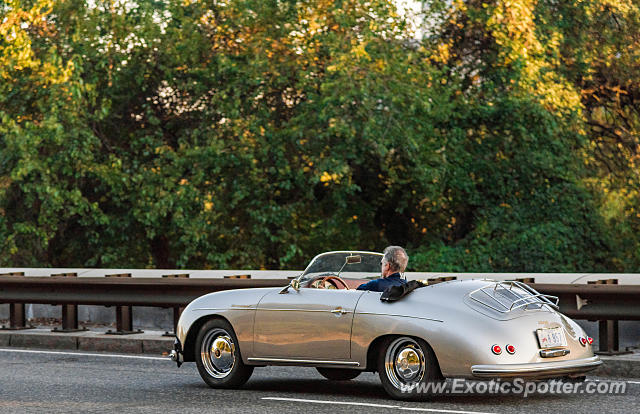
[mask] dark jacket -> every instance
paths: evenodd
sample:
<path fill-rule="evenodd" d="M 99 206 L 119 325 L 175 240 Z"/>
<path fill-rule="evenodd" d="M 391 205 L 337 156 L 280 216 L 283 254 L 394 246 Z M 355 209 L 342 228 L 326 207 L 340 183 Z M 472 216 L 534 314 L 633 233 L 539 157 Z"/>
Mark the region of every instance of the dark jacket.
<path fill-rule="evenodd" d="M 400 286 L 406 284 L 406 280 L 402 279 L 400 273 L 395 273 L 384 278 L 381 278 L 373 280 L 359 286 L 358 286 L 357 290 L 367 290 L 372 291 L 383 292 L 387 288 L 391 286 Z"/>

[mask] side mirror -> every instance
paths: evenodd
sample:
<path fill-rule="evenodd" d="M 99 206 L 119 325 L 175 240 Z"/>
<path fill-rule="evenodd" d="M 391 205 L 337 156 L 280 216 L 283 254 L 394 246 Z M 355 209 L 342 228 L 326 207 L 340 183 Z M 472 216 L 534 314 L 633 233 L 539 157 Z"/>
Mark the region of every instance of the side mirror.
<path fill-rule="evenodd" d="M 290 285 L 295 291 L 299 291 L 300 289 L 300 283 L 299 279 L 296 278 L 291 280 Z"/>
<path fill-rule="evenodd" d="M 351 264 L 356 264 L 361 263 L 362 259 L 363 258 L 359 255 L 350 255 L 346 257 L 345 262 L 342 266 L 338 272 L 337 276 L 339 277 L 346 265 Z"/>
<path fill-rule="evenodd" d="M 300 281 L 296 278 L 290 281 L 289 285 L 285 286 L 279 293 L 281 294 L 285 294 L 288 293 L 289 288 L 293 288 L 297 293 L 300 289 Z"/>
<path fill-rule="evenodd" d="M 363 258 L 359 255 L 351 255 L 346 258 L 346 264 L 354 264 L 361 263 L 362 259 Z"/>

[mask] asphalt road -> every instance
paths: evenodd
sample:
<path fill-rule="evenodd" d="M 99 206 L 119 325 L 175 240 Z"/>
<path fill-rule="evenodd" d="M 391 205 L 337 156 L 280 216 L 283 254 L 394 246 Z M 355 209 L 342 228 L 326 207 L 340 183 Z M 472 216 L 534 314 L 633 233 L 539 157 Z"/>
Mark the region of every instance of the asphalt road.
<path fill-rule="evenodd" d="M 293 367 L 269 367 L 256 369 L 250 381 L 241 390 L 216 390 L 208 388 L 201 380 L 193 363 L 184 364 L 179 370 L 171 361 L 158 358 L 129 355 L 121 356 L 11 349 L 0 349 L 0 413 L 130 412 L 141 413 L 249 412 L 288 413 L 310 412 L 327 413 L 343 412 L 354 413 L 400 413 L 404 411 L 446 413 L 631 413 L 640 411 L 640 381 L 626 381 L 626 394 L 620 395 L 534 393 L 525 398 L 521 395 L 498 395 L 479 392 L 437 396 L 426 402 L 399 402 L 387 398 L 376 374 L 364 373 L 354 380 L 346 382 L 330 382 L 319 375 L 314 369 Z M 601 383 L 605 379 L 590 377 L 588 381 Z"/>

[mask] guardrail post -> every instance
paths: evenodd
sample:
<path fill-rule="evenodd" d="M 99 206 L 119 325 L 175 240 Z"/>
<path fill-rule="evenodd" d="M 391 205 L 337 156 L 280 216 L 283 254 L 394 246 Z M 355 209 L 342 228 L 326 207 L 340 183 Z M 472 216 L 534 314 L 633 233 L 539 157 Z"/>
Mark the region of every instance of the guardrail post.
<path fill-rule="evenodd" d="M 10 307 L 9 326 L 3 325 L 0 330 L 16 330 L 33 329 L 35 326 L 27 326 L 26 322 L 25 303 L 9 303 Z M 0 276 L 20 276 L 24 277 L 24 272 L 14 272 L 10 273 L 0 274 Z"/>
<path fill-rule="evenodd" d="M 177 327 L 180 316 L 184 310 L 186 308 L 184 307 L 174 307 L 172 308 L 173 312 L 173 332 L 165 331 L 163 335 L 161 336 L 171 337 L 175 337 L 177 334 Z"/>
<path fill-rule="evenodd" d="M 123 335 L 143 333 L 143 331 L 138 329 L 136 330 L 133 329 L 132 316 L 132 306 L 128 305 L 124 306 L 116 305 L 116 331 L 108 330 L 105 334 L 114 335 Z M 105 275 L 105 277 L 110 278 L 131 278 L 130 272 L 125 274 L 117 274 Z"/>
<path fill-rule="evenodd" d="M 54 327 L 51 332 L 66 333 L 84 331 L 88 330 L 86 327 L 79 328 L 78 321 L 78 305 L 72 304 L 63 304 L 62 307 L 61 318 L 62 328 Z M 52 274 L 51 278 L 77 277 L 77 273 L 63 273 L 59 274 Z"/>
<path fill-rule="evenodd" d="M 173 332 L 164 331 L 166 332 L 162 336 L 175 337 L 177 333 L 177 327 L 180 316 L 183 311 L 184 311 L 185 307 L 173 307 Z M 168 275 L 163 275 L 162 278 L 189 278 L 189 274 L 170 274 Z"/>
<path fill-rule="evenodd" d="M 3 325 L 0 330 L 18 330 L 33 329 L 35 326 L 27 326 L 26 321 L 25 304 L 21 303 L 10 303 L 10 309 L 9 326 Z"/>
<path fill-rule="evenodd" d="M 618 355 L 631 353 L 631 351 L 621 351 L 619 348 L 619 331 L 618 320 L 598 320 L 599 344 L 599 350 L 594 353 L 600 355 Z M 588 281 L 587 284 L 595 284 L 618 285 L 618 279 L 605 279 L 607 280 Z"/>

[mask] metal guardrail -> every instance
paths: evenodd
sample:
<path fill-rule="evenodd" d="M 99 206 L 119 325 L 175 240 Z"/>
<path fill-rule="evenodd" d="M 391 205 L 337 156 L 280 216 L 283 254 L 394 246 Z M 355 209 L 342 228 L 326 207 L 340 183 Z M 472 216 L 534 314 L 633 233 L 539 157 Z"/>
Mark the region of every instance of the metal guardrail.
<path fill-rule="evenodd" d="M 599 283 L 574 285 L 542 284 L 529 284 L 535 289 L 559 298 L 559 311 L 571 318 L 585 320 L 598 321 L 599 349 L 597 353 L 604 355 L 612 355 L 630 353 L 619 349 L 619 331 L 618 320 L 640 320 L 640 285 L 615 285 L 615 279 L 608 279 Z"/>
<path fill-rule="evenodd" d="M 10 326 L 4 329 L 27 329 L 24 308 L 25 303 L 62 305 L 62 328 L 56 332 L 73 332 L 79 330 L 77 315 L 77 305 L 116 306 L 116 330 L 109 333 L 120 334 L 139 333 L 139 330 L 133 330 L 131 306 L 143 306 L 167 308 L 174 308 L 174 332 L 181 312 L 193 299 L 212 292 L 234 289 L 266 287 L 282 287 L 289 283 L 289 279 L 191 279 L 179 277 L 155 278 L 137 278 L 119 277 L 99 278 L 57 277 L 26 277 L 20 276 L 0 276 L 0 303 L 10 303 Z"/>
<path fill-rule="evenodd" d="M 58 305 L 71 304 L 111 306 L 137 306 L 166 307 L 185 306 L 196 298 L 205 294 L 218 291 L 234 289 L 268 287 L 282 287 L 289 283 L 289 279 L 199 279 L 177 278 L 70 278 L 28 277 L 12 276 L 0 277 L 0 303 L 33 303 Z"/>
<path fill-rule="evenodd" d="M 237 277 L 243 275 L 252 279 L 271 279 L 296 277 L 303 273 L 303 269 L 277 270 L 237 269 L 208 270 L 190 269 L 131 269 L 121 268 L 117 269 L 83 268 L 8 268 L 0 268 L 0 275 L 12 273 L 21 273 L 31 276 L 37 276 L 48 277 L 55 273 L 77 273 L 78 277 L 103 277 L 107 274 L 113 273 L 130 274 L 134 278 L 158 278 L 168 274 L 189 274 L 189 278 L 223 278 L 232 275 Z M 487 278 L 499 281 L 516 280 L 528 283 L 563 284 L 579 284 L 606 279 L 616 279 L 620 285 L 640 285 L 640 273 L 612 273 L 608 274 L 596 273 L 502 273 L 454 273 L 432 272 L 406 272 L 405 277 L 409 280 L 447 280 L 454 279 L 461 280 L 480 279 Z"/>
<path fill-rule="evenodd" d="M 640 320 L 640 285 L 587 284 L 575 285 L 543 284 L 528 284 L 537 291 L 559 297 L 559 311 L 564 314 L 574 319 L 593 320 Z"/>
<path fill-rule="evenodd" d="M 184 277 L 146 278 L 112 277 L 108 278 L 78 277 L 29 277 L 15 275 L 11 276 L 0 276 L 0 303 L 10 303 L 10 329 L 25 329 L 24 303 L 31 303 L 60 305 L 64 307 L 82 305 L 116 306 L 119 314 L 116 333 L 134 333 L 131 324 L 131 306 L 148 306 L 174 309 L 174 329 L 181 310 L 195 298 L 211 292 L 234 289 L 285 286 L 289 279 L 191 279 Z M 610 321 L 627 320 L 640 320 L 640 285 L 589 284 L 573 285 L 528 283 L 532 288 L 542 293 L 559 297 L 559 311 L 574 319 L 600 321 L 600 352 L 610 354 L 619 353 L 617 323 L 612 325 Z M 77 313 L 68 311 L 66 317 L 62 318 L 62 332 L 77 329 Z M 439 283 L 435 280 L 429 283 Z"/>

